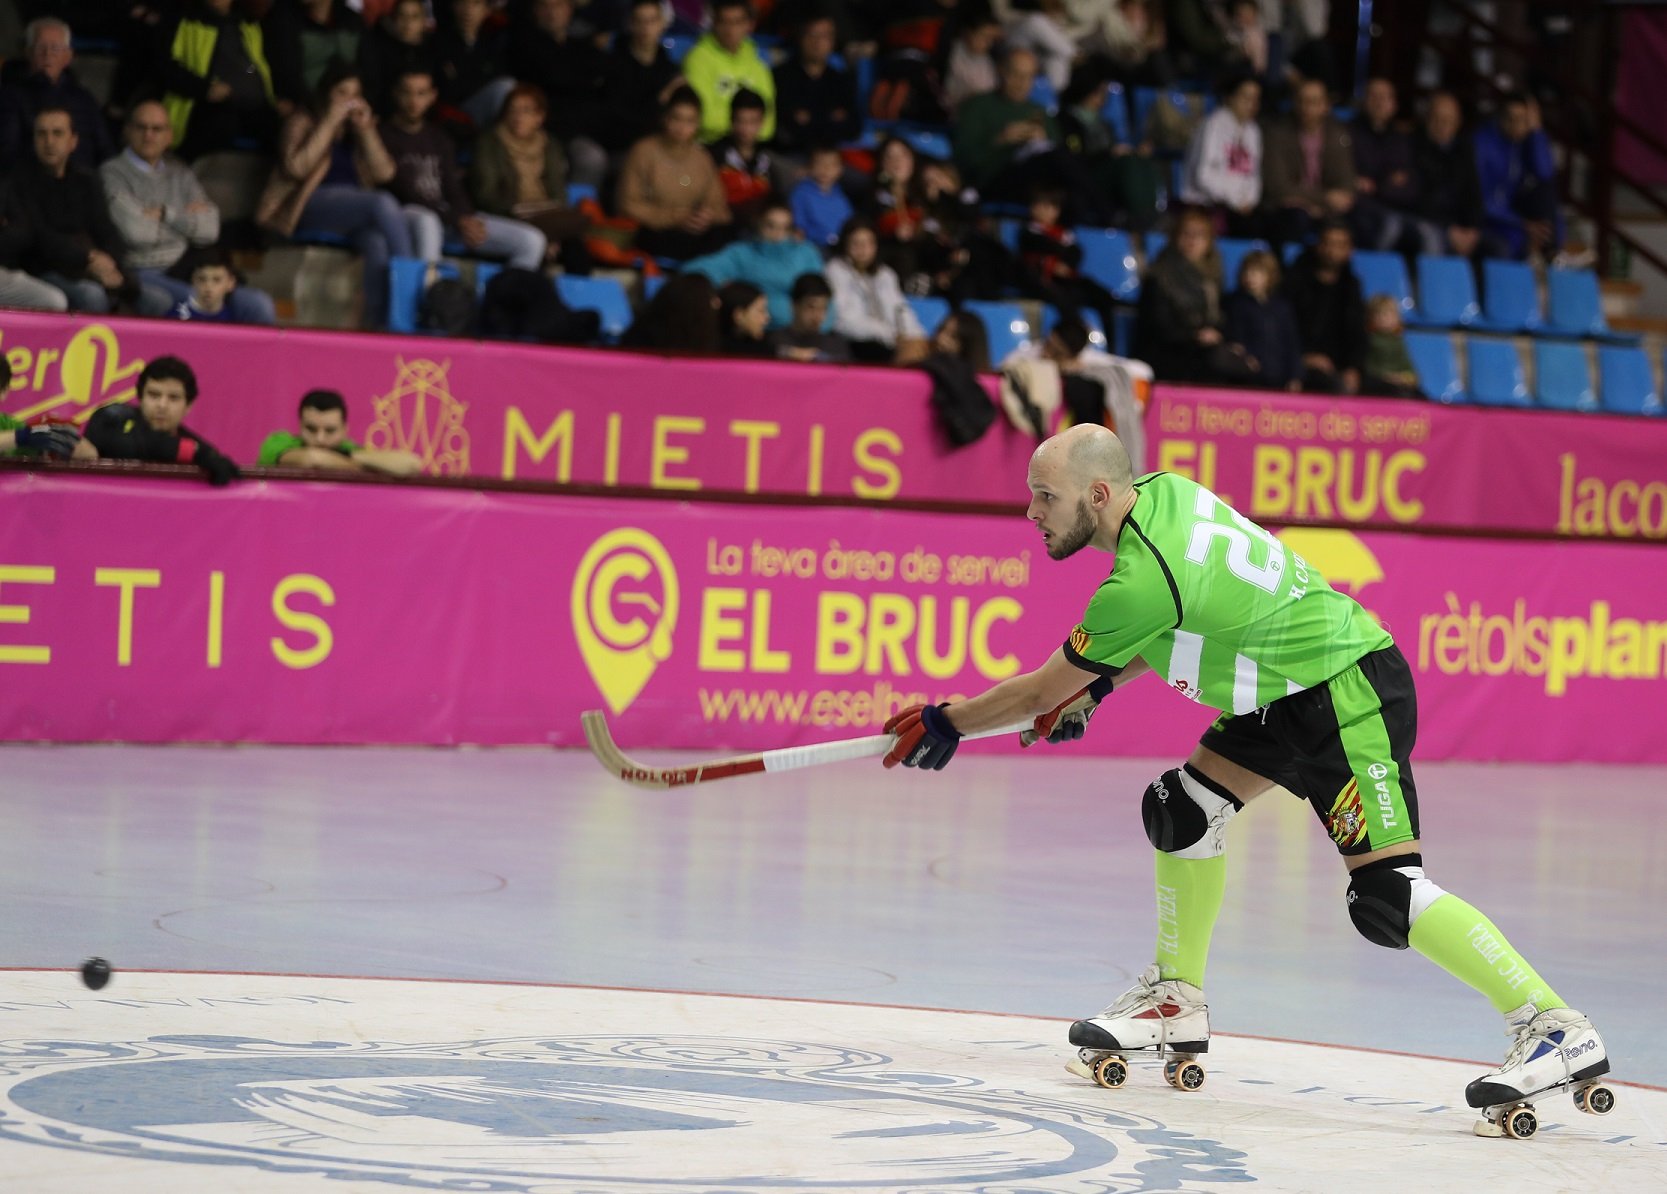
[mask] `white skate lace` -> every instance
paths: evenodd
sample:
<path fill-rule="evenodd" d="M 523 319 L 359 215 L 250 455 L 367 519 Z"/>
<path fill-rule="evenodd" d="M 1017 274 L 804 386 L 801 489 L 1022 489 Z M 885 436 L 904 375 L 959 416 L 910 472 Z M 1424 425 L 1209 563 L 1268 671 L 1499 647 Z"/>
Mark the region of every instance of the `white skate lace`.
<path fill-rule="evenodd" d="M 1146 1010 L 1157 1005 L 1161 1000 L 1155 989 L 1158 981 L 1158 970 L 1152 966 L 1137 977 L 1136 985 L 1121 995 L 1099 1013 L 1099 1018 L 1115 1018 L 1116 1015 Z"/>
<path fill-rule="evenodd" d="M 1565 1052 L 1549 1039 L 1553 1032 L 1563 1031 L 1565 1043 L 1578 1026 L 1578 1022 L 1569 1024 L 1554 1025 L 1550 1024 L 1537 1028 L 1539 1021 L 1537 1017 L 1519 1028 L 1508 1024 L 1506 1031 L 1515 1033 L 1515 1038 L 1507 1053 L 1503 1064 L 1498 1072 L 1502 1074 L 1515 1068 L 1526 1064 L 1531 1047 L 1542 1041 L 1550 1045 L 1558 1054 L 1564 1065 L 1566 1080 L 1572 1080 L 1572 1069 Z"/>

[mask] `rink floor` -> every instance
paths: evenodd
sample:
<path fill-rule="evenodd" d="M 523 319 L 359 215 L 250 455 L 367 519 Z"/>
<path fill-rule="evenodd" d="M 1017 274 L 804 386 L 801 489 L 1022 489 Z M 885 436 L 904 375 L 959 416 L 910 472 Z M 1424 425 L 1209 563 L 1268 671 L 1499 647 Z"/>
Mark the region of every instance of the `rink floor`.
<path fill-rule="evenodd" d="M 1065 1074 L 1064 1021 L 1098 1011 L 1151 959 L 1151 862 L 1137 807 L 1145 782 L 1171 762 L 964 754 L 941 775 L 896 774 L 862 763 L 660 794 L 622 787 L 581 751 L 12 746 L 0 749 L 5 814 L 0 841 L 0 1168 L 6 1189 L 52 1194 L 99 1181 L 121 1191 L 486 1190 L 1201 1190 L 1254 1182 L 1269 1190 L 1660 1190 L 1667 1182 L 1667 931 L 1667 775 L 1652 769 L 1423 764 L 1418 773 L 1428 872 L 1491 916 L 1555 987 L 1599 1026 L 1621 1084 L 1612 1116 L 1578 1115 L 1565 1095 L 1545 1100 L 1535 1141 L 1475 1139 L 1463 1084 L 1502 1056 L 1507 1040 L 1491 1007 L 1416 955 L 1369 947 L 1348 925 L 1341 864 L 1305 804 L 1271 793 L 1238 817 L 1230 834 L 1228 894 L 1207 980 L 1215 1037 L 1204 1091 L 1176 1093 L 1144 1066 L 1115 1093 Z M 88 955 L 108 957 L 118 974 L 102 993 L 85 990 L 72 971 Z"/>

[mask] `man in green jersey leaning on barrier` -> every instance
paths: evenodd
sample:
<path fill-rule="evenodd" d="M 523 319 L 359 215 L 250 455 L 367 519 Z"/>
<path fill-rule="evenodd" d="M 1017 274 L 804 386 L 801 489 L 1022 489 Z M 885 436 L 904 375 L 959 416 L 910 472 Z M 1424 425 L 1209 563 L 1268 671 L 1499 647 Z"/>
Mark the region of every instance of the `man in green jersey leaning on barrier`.
<path fill-rule="evenodd" d="M 1063 559 L 1088 545 L 1115 554 L 1115 563 L 1066 643 L 1040 667 L 961 703 L 906 708 L 885 725 L 898 739 L 884 765 L 940 770 L 953 755 L 960 736 L 1036 717 L 1026 740 L 1079 738 L 1100 699 L 1149 670 L 1186 698 L 1223 711 L 1182 767 L 1165 772 L 1146 789 L 1142 813 L 1156 856 L 1160 924 L 1155 961 L 1132 989 L 1096 1016 L 1073 1024 L 1069 1040 L 1081 1050 L 1073 1069 L 1112 1087 L 1122 1083 L 1127 1050 L 1156 1050 L 1169 1057 L 1165 1077 L 1186 1089 L 1204 1081 L 1194 1058 L 1208 1048 L 1208 1014 L 1201 989 L 1212 930 L 1224 897 L 1226 825 L 1245 803 L 1278 784 L 1309 801 L 1337 844 L 1349 873 L 1348 912 L 1357 930 L 1374 945 L 1415 950 L 1491 999 L 1514 1039 L 1504 1064 L 1468 1085 L 1467 1102 L 1486 1111 L 1478 1133 L 1530 1136 L 1536 1121 L 1525 1101 L 1544 1091 L 1572 1087 L 1581 1110 L 1608 1111 L 1614 1095 L 1594 1080 L 1610 1069 L 1602 1041 L 1586 1017 L 1568 1007 L 1480 911 L 1434 884 L 1423 872 L 1410 753 L 1417 726 L 1411 670 L 1389 634 L 1363 609 L 1271 534 L 1189 479 L 1163 472 L 1132 479 L 1129 459 L 1117 437 L 1104 427 L 1083 424 L 1043 443 L 1030 460 L 1028 517 L 1040 530 L 1050 558 Z"/>

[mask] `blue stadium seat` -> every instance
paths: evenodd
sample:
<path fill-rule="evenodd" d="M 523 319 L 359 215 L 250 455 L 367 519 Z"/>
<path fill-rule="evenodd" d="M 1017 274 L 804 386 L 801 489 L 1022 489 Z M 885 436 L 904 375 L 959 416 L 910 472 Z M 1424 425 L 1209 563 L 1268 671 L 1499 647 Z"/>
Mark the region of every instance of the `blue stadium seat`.
<path fill-rule="evenodd" d="M 1121 83 L 1113 82 L 1108 85 L 1108 94 L 1100 113 L 1101 117 L 1112 131 L 1118 144 L 1129 145 L 1134 143 L 1129 115 L 1128 98 Z"/>
<path fill-rule="evenodd" d="M 1129 235 L 1121 230 L 1078 227 L 1075 232 L 1083 251 L 1082 273 L 1106 288 L 1120 302 L 1133 302 L 1138 298 L 1140 285 L 1138 264 Z"/>
<path fill-rule="evenodd" d="M 673 34 L 662 38 L 662 44 L 672 61 L 680 64 L 698 39 L 694 34 Z"/>
<path fill-rule="evenodd" d="M 1361 285 L 1363 299 L 1369 302 L 1377 294 L 1387 294 L 1398 302 L 1404 314 L 1410 316 L 1414 309 L 1411 287 L 1404 259 L 1398 253 L 1382 251 L 1356 250 L 1352 258 L 1352 267 Z"/>
<path fill-rule="evenodd" d="M 940 128 L 911 124 L 897 124 L 892 131 L 910 145 L 920 155 L 942 161 L 949 161 L 953 156 L 953 147 L 947 131 Z"/>
<path fill-rule="evenodd" d="M 1615 332 L 1610 328 L 1602 311 L 1597 277 L 1594 271 L 1587 269 L 1554 269 L 1547 270 L 1548 308 L 1545 332 L 1553 335 L 1593 337 L 1616 343 L 1637 344 L 1640 337 Z"/>
<path fill-rule="evenodd" d="M 587 184 L 568 183 L 566 194 L 566 201 L 569 206 L 575 207 L 582 201 L 587 199 L 598 201 L 598 192 L 595 186 Z"/>
<path fill-rule="evenodd" d="M 557 293 L 570 308 L 597 311 L 601 317 L 601 332 L 605 342 L 614 343 L 632 322 L 632 312 L 629 300 L 623 287 L 615 278 L 604 276 L 580 276 L 563 274 L 556 279 Z"/>
<path fill-rule="evenodd" d="M 1537 281 L 1532 267 L 1524 262 L 1493 259 L 1483 261 L 1483 309 L 1481 318 L 1475 322 L 1475 327 L 1510 333 L 1538 331 L 1542 325 L 1541 307 Z"/>
<path fill-rule="evenodd" d="M 951 310 L 949 302 L 941 297 L 929 296 L 905 295 L 905 301 L 913 311 L 929 338 L 948 316 Z"/>
<path fill-rule="evenodd" d="M 997 221 L 997 235 L 1001 244 L 1011 252 L 1017 252 L 1023 221 L 1015 218 L 1004 218 Z"/>
<path fill-rule="evenodd" d="M 1147 120 L 1159 94 L 1159 90 L 1152 87 L 1136 86 L 1130 94 L 1132 128 L 1136 139 L 1144 138 Z"/>
<path fill-rule="evenodd" d="M 1089 331 L 1089 342 L 1091 346 L 1102 351 L 1109 351 L 1109 346 L 1102 320 L 1098 312 L 1090 308 L 1084 307 L 1079 309 L 1079 317 Z M 1059 310 L 1051 304 L 1042 304 L 1040 334 L 1044 339 L 1050 334 L 1061 318 Z"/>
<path fill-rule="evenodd" d="M 1417 258 L 1418 307 L 1419 323 L 1438 327 L 1464 327 L 1473 324 L 1481 315 L 1470 261 L 1462 257 L 1421 255 Z"/>
<path fill-rule="evenodd" d="M 1037 73 L 1029 97 L 1030 101 L 1041 106 L 1051 115 L 1056 115 L 1059 109 L 1059 94 L 1045 73 Z"/>
<path fill-rule="evenodd" d="M 645 302 L 651 301 L 663 287 L 667 280 L 667 275 L 663 273 L 658 273 L 651 275 L 644 275 L 641 282 L 642 296 Z"/>
<path fill-rule="evenodd" d="M 1030 339 L 1031 329 L 1023 310 L 1018 303 L 997 301 L 967 301 L 962 308 L 979 316 L 986 328 L 992 365 L 998 366 L 1010 354 Z"/>
<path fill-rule="evenodd" d="M 1513 343 L 1507 340 L 1472 337 L 1468 342 L 1469 364 L 1469 392 L 1474 402 L 1490 406 L 1527 407 L 1532 406 L 1521 361 Z"/>
<path fill-rule="evenodd" d="M 1169 239 L 1167 234 L 1159 231 L 1154 230 L 1146 232 L 1142 235 L 1142 243 L 1145 259 L 1148 265 L 1156 259 L 1167 245 Z"/>
<path fill-rule="evenodd" d="M 1597 398 L 1592 382 L 1585 346 L 1577 342 L 1550 340 L 1537 340 L 1534 345 L 1536 402 L 1544 408 L 1571 411 L 1588 411 L 1597 409 Z"/>
<path fill-rule="evenodd" d="M 1599 395 L 1601 409 L 1612 413 L 1661 415 L 1664 411 L 1661 395 L 1657 387 L 1651 362 L 1643 348 L 1631 346 L 1602 345 L 1598 350 L 1600 382 Z"/>
<path fill-rule="evenodd" d="M 1114 326 L 1111 330 L 1111 350 L 1115 355 L 1127 358 L 1132 356 L 1132 348 L 1136 317 L 1135 311 L 1124 308 L 1120 308 L 1114 311 Z"/>
<path fill-rule="evenodd" d="M 1307 247 L 1303 243 L 1296 241 L 1287 241 L 1282 248 L 1282 258 L 1285 268 L 1291 266 Z"/>
<path fill-rule="evenodd" d="M 488 282 L 504 268 L 504 264 L 500 262 L 482 260 L 475 263 L 474 276 L 477 295 L 483 295 Z"/>
<path fill-rule="evenodd" d="M 1444 403 L 1465 403 L 1468 399 L 1459 377 L 1455 352 L 1451 336 L 1445 332 L 1408 330 L 1405 334 L 1405 342 L 1419 380 L 1420 389 L 1427 398 Z"/>
<path fill-rule="evenodd" d="M 1239 270 L 1245 257 L 1254 251 L 1269 251 L 1268 242 L 1258 239 L 1241 239 L 1224 237 L 1217 240 L 1217 247 L 1222 257 L 1223 269 L 1223 293 L 1229 293 L 1237 288 Z"/>

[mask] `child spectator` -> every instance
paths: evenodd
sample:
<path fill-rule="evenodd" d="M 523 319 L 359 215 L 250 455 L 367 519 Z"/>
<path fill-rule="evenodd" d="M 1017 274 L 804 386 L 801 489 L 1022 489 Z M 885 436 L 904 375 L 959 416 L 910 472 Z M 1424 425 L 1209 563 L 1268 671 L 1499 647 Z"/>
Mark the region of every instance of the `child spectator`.
<path fill-rule="evenodd" d="M 831 303 L 832 289 L 822 275 L 806 273 L 795 280 L 791 293 L 793 312 L 790 325 L 771 332 L 769 339 L 779 357 L 802 362 L 844 362 L 850 360 L 851 355 L 849 342 L 836 332 L 824 331 Z"/>
<path fill-rule="evenodd" d="M 1413 398 L 1421 396 L 1417 375 L 1405 343 L 1401 308 L 1396 299 L 1386 294 L 1373 295 L 1367 304 L 1367 343 L 1361 391 L 1366 394 L 1390 397 Z"/>
<path fill-rule="evenodd" d="M 765 292 L 759 287 L 747 281 L 733 281 L 722 286 L 719 292 L 720 351 L 729 356 L 762 357 L 773 355 L 765 334 L 770 321 L 770 311 Z"/>
<path fill-rule="evenodd" d="M 1066 315 L 1074 316 L 1081 305 L 1089 306 L 1099 314 L 1105 328 L 1112 328 L 1114 319 L 1114 298 L 1105 288 L 1080 273 L 1082 250 L 1073 233 L 1060 222 L 1065 194 L 1053 188 L 1040 187 L 1033 190 L 1029 207 L 1030 220 L 1019 234 L 1018 249 L 1027 290 L 1030 296 L 1052 304 Z"/>
<path fill-rule="evenodd" d="M 743 88 L 736 93 L 731 103 L 731 123 L 730 132 L 709 147 L 732 212 L 737 219 L 750 223 L 776 188 L 772 155 L 759 142 L 765 116 L 764 100 L 754 92 Z"/>
<path fill-rule="evenodd" d="M 238 284 L 224 250 L 211 247 L 193 250 L 187 257 L 191 290 L 190 295 L 169 311 L 168 318 L 183 321 L 208 322 L 238 322 L 228 300 Z"/>
<path fill-rule="evenodd" d="M 794 220 L 810 243 L 824 250 L 833 247 L 839 239 L 840 231 L 853 214 L 852 204 L 839 183 L 843 170 L 843 161 L 838 150 L 831 146 L 818 146 L 811 151 L 808 177 L 800 180 L 791 192 L 790 205 Z"/>
<path fill-rule="evenodd" d="M 299 433 L 276 431 L 263 440 L 256 465 L 262 468 L 278 467 L 381 472 L 397 476 L 412 476 L 421 470 L 421 461 L 412 453 L 395 449 L 367 449 L 347 437 L 347 409 L 342 395 L 333 390 L 315 389 L 303 396 L 298 409 Z"/>
<path fill-rule="evenodd" d="M 1253 383 L 1272 389 L 1299 390 L 1302 371 L 1301 346 L 1294 311 L 1278 290 L 1281 273 L 1277 257 L 1270 252 L 1259 250 L 1247 254 L 1241 263 L 1236 289 L 1224 302 L 1225 337 L 1228 343 L 1240 346 L 1256 376 Z"/>
<path fill-rule="evenodd" d="M 855 217 L 841 231 L 835 256 L 828 263 L 827 274 L 834 298 L 834 329 L 851 341 L 852 356 L 859 361 L 906 364 L 920 360 L 929 352 L 923 327 L 904 297 L 896 272 L 879 261 L 877 235 L 871 222 Z"/>

